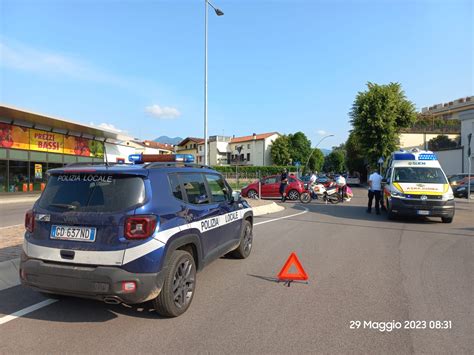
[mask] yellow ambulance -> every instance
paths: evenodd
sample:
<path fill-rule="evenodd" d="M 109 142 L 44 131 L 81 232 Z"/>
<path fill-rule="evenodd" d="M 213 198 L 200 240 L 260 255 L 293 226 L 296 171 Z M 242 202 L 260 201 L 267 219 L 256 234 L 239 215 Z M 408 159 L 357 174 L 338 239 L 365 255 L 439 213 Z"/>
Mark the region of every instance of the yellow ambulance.
<path fill-rule="evenodd" d="M 454 217 L 455 209 L 454 195 L 447 178 L 439 163 L 436 156 L 433 152 L 416 149 L 413 149 L 408 151 L 404 150 L 393 152 L 388 163 L 388 168 L 383 180 L 384 186 L 384 202 L 387 209 L 389 220 L 398 215 L 403 216 L 416 216 L 441 217 L 443 223 L 451 223 Z"/>

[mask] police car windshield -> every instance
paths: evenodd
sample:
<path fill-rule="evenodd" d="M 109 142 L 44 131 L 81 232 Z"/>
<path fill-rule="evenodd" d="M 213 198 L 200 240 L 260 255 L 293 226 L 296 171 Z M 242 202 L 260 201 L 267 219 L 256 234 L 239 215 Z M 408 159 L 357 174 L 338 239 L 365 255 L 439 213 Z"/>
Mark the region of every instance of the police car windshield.
<path fill-rule="evenodd" d="M 447 182 L 445 176 L 440 168 L 432 167 L 398 167 L 394 169 L 393 180 L 394 182 L 407 183 L 425 183 L 446 184 Z"/>
<path fill-rule="evenodd" d="M 113 212 L 125 210 L 142 203 L 145 198 L 145 190 L 143 178 L 135 176 L 109 175 L 83 174 L 63 174 L 61 175 L 53 175 L 49 178 L 48 183 L 39 203 L 40 207 L 49 209 L 60 210 L 73 210 L 77 212 Z"/>

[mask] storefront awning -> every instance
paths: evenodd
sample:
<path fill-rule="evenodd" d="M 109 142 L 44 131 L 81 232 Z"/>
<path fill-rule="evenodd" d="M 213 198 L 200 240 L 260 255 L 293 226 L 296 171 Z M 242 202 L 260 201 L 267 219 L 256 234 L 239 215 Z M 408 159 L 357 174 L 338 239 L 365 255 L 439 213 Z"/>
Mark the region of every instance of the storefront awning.
<path fill-rule="evenodd" d="M 8 106 L 0 105 L 0 122 L 37 129 L 52 132 L 91 139 L 110 142 L 114 142 L 127 141 L 133 139 L 132 137 L 125 135 L 120 132 L 111 131 L 94 126 L 83 124 L 60 118 L 53 117 L 31 112 Z"/>

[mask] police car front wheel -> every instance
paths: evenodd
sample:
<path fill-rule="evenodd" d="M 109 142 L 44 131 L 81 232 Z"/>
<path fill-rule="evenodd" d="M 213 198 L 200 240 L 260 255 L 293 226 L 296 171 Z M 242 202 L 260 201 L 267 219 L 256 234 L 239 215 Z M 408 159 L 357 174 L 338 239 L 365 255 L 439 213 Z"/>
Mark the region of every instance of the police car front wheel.
<path fill-rule="evenodd" d="M 188 309 L 193 299 L 196 282 L 196 269 L 193 256 L 187 252 L 182 250 L 175 250 L 171 256 L 168 263 L 163 285 L 160 295 L 154 301 L 154 305 L 157 312 L 161 315 L 167 317 L 175 317 L 180 315 Z"/>

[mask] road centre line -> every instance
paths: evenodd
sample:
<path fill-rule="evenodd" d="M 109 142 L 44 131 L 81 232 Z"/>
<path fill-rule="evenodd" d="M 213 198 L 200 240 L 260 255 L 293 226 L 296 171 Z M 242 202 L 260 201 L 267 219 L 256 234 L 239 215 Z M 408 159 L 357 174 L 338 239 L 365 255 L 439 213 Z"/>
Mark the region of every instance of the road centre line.
<path fill-rule="evenodd" d="M 263 224 L 272 222 L 289 218 L 304 214 L 308 212 L 309 210 L 306 208 L 304 208 L 304 211 L 294 214 L 277 218 L 272 219 L 265 221 L 254 223 L 254 226 L 257 226 Z"/>
<path fill-rule="evenodd" d="M 15 319 L 23 316 L 30 313 L 47 306 L 58 301 L 59 300 L 51 299 L 46 299 L 46 300 L 25 308 L 13 313 L 10 315 L 3 316 L 0 320 L 0 325 L 4 324 Z"/>
<path fill-rule="evenodd" d="M 48 299 L 13 313 L 10 315 L 3 316 L 0 320 L 0 325 L 4 324 L 18 318 L 30 313 L 47 306 L 54 303 L 58 301 L 54 299 Z M 272 219 L 260 222 L 254 223 L 254 226 L 281 220 L 293 217 L 307 213 L 309 210 L 305 207 L 304 210 L 295 214 L 290 215 Z"/>

